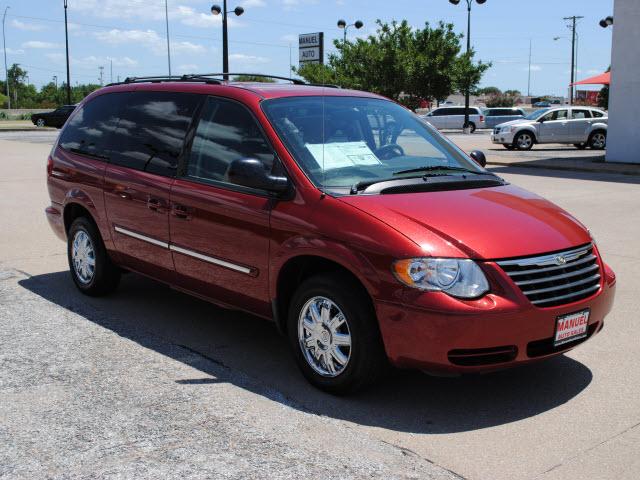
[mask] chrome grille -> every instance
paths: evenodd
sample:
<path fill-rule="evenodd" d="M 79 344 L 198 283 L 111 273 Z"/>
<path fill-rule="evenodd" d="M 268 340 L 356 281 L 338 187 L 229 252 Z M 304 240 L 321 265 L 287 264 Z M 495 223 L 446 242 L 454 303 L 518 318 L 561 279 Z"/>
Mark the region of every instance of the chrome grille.
<path fill-rule="evenodd" d="M 540 256 L 500 261 L 496 262 L 508 275 L 534 305 L 541 307 L 548 307 L 561 305 L 577 301 L 593 295 L 600 287 L 600 280 L 601 274 L 599 264 L 591 244 L 574 249 Z"/>

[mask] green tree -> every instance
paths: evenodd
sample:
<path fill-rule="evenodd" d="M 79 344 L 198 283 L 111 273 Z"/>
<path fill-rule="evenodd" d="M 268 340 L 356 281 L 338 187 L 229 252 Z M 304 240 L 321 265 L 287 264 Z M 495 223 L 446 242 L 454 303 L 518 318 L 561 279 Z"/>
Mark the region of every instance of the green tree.
<path fill-rule="evenodd" d="M 515 96 L 511 95 L 503 94 L 498 95 L 494 95 L 490 96 L 486 102 L 486 106 L 489 108 L 504 107 L 513 107 L 515 103 Z"/>
<path fill-rule="evenodd" d="M 271 83 L 275 83 L 275 79 L 259 75 L 238 75 L 233 78 L 234 81 L 241 82 L 250 82 Z"/>
<path fill-rule="evenodd" d="M 473 63 L 474 53 L 460 55 L 460 36 L 453 31 L 453 25 L 440 23 L 432 29 L 427 22 L 423 29 L 412 29 L 407 21 L 386 23 L 378 20 L 376 34 L 353 42 L 334 41 L 337 52 L 328 56 L 328 65 L 308 64 L 293 70 L 312 84 L 336 84 L 343 87 L 359 89 L 377 93 L 414 107 L 419 99 L 433 100 L 447 97 L 456 90 L 462 91 L 466 88 L 475 88 L 489 64 Z"/>
<path fill-rule="evenodd" d="M 510 96 L 517 97 L 521 95 L 521 92 L 518 90 L 512 89 L 514 90 L 506 90 L 504 93 L 505 95 Z"/>
<path fill-rule="evenodd" d="M 493 86 L 488 86 L 490 87 L 478 88 L 473 91 L 474 95 L 483 96 L 497 95 L 501 95 L 502 91 L 497 87 Z"/>

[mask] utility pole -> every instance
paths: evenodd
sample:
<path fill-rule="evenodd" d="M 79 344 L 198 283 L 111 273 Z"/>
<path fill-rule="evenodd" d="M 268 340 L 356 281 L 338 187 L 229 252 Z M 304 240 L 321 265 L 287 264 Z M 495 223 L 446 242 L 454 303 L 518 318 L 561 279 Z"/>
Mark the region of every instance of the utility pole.
<path fill-rule="evenodd" d="M 55 87 L 57 91 L 58 85 L 58 79 L 57 75 L 54 75 L 53 78 L 52 78 L 55 84 Z"/>
<path fill-rule="evenodd" d="M 530 39 L 529 58 L 528 80 L 527 95 L 529 97 L 531 97 L 531 72 L 532 52 L 532 39 Z"/>
<path fill-rule="evenodd" d="M 576 47 L 576 26 L 577 20 L 584 18 L 583 16 L 572 16 L 570 17 L 564 17 L 563 20 L 570 20 L 572 23 L 571 27 L 572 33 L 572 44 L 571 67 L 571 77 L 570 94 L 569 102 L 572 106 L 574 99 L 574 88 L 573 84 L 575 81 L 575 77 Z"/>
<path fill-rule="evenodd" d="M 65 28 L 65 34 L 66 56 L 66 70 L 67 80 L 66 84 L 67 94 L 67 104 L 71 105 L 71 95 L 70 72 L 69 45 L 68 36 L 67 13 L 68 1 L 64 0 L 64 6 Z"/>
<path fill-rule="evenodd" d="M 103 82 L 103 78 L 104 66 L 99 66 L 100 75 L 99 77 L 101 87 L 104 83 Z"/>
<path fill-rule="evenodd" d="M 8 105 L 8 109 L 11 109 L 11 102 L 9 82 L 7 63 L 6 48 L 5 25 L 7 10 L 11 7 L 7 6 L 5 9 L 3 17 L 3 36 L 4 58 L 4 62 L 6 78 L 6 92 Z"/>
<path fill-rule="evenodd" d="M 171 66 L 170 45 L 169 25 L 168 14 L 168 0 L 165 0 L 165 12 L 166 28 L 167 46 L 168 68 L 169 76 L 171 76 Z"/>

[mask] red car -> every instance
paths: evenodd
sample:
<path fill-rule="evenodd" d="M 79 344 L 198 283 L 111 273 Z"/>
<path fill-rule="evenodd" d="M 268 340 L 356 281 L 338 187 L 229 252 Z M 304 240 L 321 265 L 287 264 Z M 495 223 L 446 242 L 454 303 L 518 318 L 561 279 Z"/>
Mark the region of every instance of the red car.
<path fill-rule="evenodd" d="M 510 184 L 482 167 L 482 153 L 469 156 L 404 107 L 374 94 L 298 83 L 229 83 L 214 75 L 173 78 L 138 78 L 101 89 L 84 100 L 66 124 L 48 160 L 48 187 L 52 204 L 45 211 L 53 230 L 67 243 L 71 277 L 82 293 L 101 296 L 116 289 L 122 270 L 137 272 L 226 307 L 243 310 L 273 321 L 287 337 L 302 372 L 313 385 L 333 393 L 349 393 L 373 382 L 391 365 L 433 372 L 460 373 L 493 370 L 536 361 L 565 352 L 600 332 L 614 299 L 615 274 L 603 261 L 590 232 L 572 216 L 543 198 Z"/>

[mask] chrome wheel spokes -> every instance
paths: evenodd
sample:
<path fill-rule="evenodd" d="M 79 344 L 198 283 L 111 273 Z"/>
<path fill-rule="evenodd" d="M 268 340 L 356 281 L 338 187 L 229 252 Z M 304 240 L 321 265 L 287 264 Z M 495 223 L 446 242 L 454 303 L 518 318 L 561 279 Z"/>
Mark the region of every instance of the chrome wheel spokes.
<path fill-rule="evenodd" d="M 334 377 L 343 372 L 349 361 L 351 354 L 351 337 L 347 319 L 337 305 L 326 297 L 317 296 L 307 301 L 301 310 L 298 322 L 298 335 L 300 347 L 307 362 L 314 371 L 325 377 Z"/>
<path fill-rule="evenodd" d="M 79 281 L 84 284 L 87 284 L 91 282 L 95 273 L 95 262 L 96 264 L 95 251 L 91 239 L 87 233 L 83 230 L 78 230 L 75 235 L 72 242 L 72 250 L 71 254 L 74 271 Z"/>

